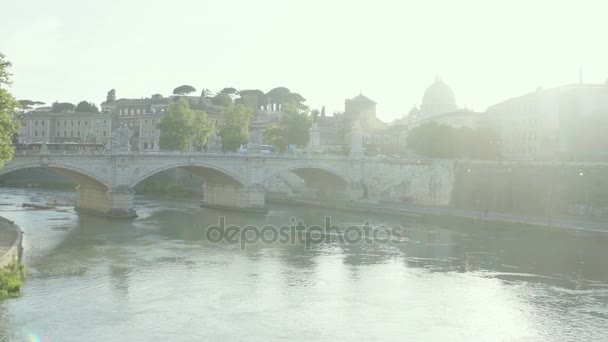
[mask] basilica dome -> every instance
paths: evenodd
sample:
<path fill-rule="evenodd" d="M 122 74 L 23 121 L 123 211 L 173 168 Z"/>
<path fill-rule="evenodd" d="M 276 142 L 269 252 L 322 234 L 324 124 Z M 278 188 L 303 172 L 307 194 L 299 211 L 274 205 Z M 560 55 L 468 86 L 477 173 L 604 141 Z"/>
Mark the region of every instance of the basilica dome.
<path fill-rule="evenodd" d="M 422 101 L 421 112 L 423 116 L 431 116 L 456 111 L 457 109 L 454 92 L 441 80 L 436 78 L 436 81 L 426 89 Z"/>

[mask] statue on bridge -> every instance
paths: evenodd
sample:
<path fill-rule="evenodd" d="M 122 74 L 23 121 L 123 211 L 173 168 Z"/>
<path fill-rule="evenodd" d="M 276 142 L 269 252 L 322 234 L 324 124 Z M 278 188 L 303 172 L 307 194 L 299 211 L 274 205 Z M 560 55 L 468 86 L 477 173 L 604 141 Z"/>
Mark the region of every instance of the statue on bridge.
<path fill-rule="evenodd" d="M 112 150 L 119 151 L 129 151 L 130 147 L 130 140 L 132 133 L 127 127 L 121 126 L 111 133 L 111 137 L 112 141 L 111 146 Z"/>

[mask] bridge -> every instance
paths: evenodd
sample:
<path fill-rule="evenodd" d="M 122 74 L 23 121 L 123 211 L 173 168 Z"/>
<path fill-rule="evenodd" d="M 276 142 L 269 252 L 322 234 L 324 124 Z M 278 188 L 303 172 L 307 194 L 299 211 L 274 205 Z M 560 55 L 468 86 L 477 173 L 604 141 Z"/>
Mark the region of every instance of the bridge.
<path fill-rule="evenodd" d="M 453 163 L 441 161 L 407 160 L 403 159 L 312 155 L 305 156 L 264 154 L 257 155 L 192 152 L 93 152 L 17 151 L 13 159 L 0 168 L 0 176 L 28 168 L 47 168 L 68 176 L 77 183 L 78 198 L 76 206 L 77 211 L 119 218 L 132 218 L 137 216 L 134 205 L 135 185 L 160 172 L 176 168 L 183 168 L 201 176 L 204 180 L 202 202 L 203 206 L 248 211 L 265 211 L 265 194 L 273 189 L 281 175 L 290 175 L 304 183 L 305 196 L 312 197 L 327 196 L 348 200 L 375 201 L 388 198 L 409 198 L 421 203 L 444 205 L 449 202 L 453 180 Z"/>

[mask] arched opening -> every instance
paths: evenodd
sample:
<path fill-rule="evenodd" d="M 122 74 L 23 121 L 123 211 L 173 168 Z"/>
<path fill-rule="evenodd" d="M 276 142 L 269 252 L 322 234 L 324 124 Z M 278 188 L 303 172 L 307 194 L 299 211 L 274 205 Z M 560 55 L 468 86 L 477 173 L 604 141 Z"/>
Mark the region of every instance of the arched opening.
<path fill-rule="evenodd" d="M 285 195 L 318 200 L 350 200 L 349 183 L 347 179 L 337 171 L 328 168 L 317 166 L 296 166 L 276 173 L 269 177 L 264 183 L 267 193 L 269 199 L 279 198 Z"/>
<path fill-rule="evenodd" d="M 145 191 L 147 185 L 158 183 L 168 185 L 169 189 L 161 188 L 161 192 L 188 190 L 184 194 L 195 195 L 202 195 L 201 206 L 205 207 L 257 212 L 265 212 L 264 192 L 260 189 L 246 186 L 246 182 L 239 176 L 229 171 L 213 165 L 198 165 L 186 164 L 178 165 L 174 164 L 151 170 L 136 179 L 130 186 L 136 190 Z"/>
<path fill-rule="evenodd" d="M 36 165 L 26 165 L 28 166 L 6 169 L 0 169 L 0 186 L 17 187 L 28 187 L 58 189 L 73 190 L 80 184 L 103 188 L 107 190 L 108 186 L 102 181 L 93 176 L 88 175 L 80 171 L 65 166 L 55 165 L 42 166 Z"/>
<path fill-rule="evenodd" d="M 36 203 L 31 203 L 35 207 L 39 205 L 54 207 L 61 206 L 75 206 L 76 210 L 101 215 L 117 217 L 136 217 L 135 213 L 132 207 L 132 194 L 124 189 L 112 189 L 103 181 L 92 175 L 87 174 L 83 171 L 62 165 L 21 165 L 16 167 L 0 169 L 0 176 L 4 184 L 17 186 L 25 184 L 29 187 L 73 189 L 77 189 L 77 197 L 73 198 L 68 195 L 47 196 L 47 198 L 42 198 Z"/>
<path fill-rule="evenodd" d="M 196 194 L 202 192 L 202 187 L 206 184 L 219 184 L 228 185 L 236 187 L 241 187 L 245 185 L 240 179 L 224 170 L 212 166 L 200 165 L 172 165 L 152 170 L 137 178 L 130 186 L 138 193 L 169 193 Z"/>

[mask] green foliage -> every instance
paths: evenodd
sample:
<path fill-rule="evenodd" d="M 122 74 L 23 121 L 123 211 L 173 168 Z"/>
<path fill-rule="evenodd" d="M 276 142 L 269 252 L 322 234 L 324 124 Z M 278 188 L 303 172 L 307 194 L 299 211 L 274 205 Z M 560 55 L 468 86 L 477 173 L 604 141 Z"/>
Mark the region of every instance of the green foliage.
<path fill-rule="evenodd" d="M 227 87 L 223 89 L 218 93 L 221 94 L 222 94 L 230 96 L 238 95 L 238 91 L 235 88 L 231 87 Z"/>
<path fill-rule="evenodd" d="M 14 148 L 12 143 L 13 137 L 16 133 L 18 129 L 18 124 L 12 120 L 12 116 L 15 112 L 15 108 L 19 105 L 8 91 L 3 88 L 3 85 L 10 84 L 10 73 L 8 69 L 11 64 L 5 58 L 0 52 L 0 167 L 13 156 Z"/>
<path fill-rule="evenodd" d="M 407 145 L 419 155 L 432 158 L 459 158 L 482 159 L 497 159 L 500 155 L 498 141 L 496 133 L 489 127 L 483 126 L 476 129 L 466 128 L 454 128 L 448 125 L 429 122 L 412 129 L 407 138 Z"/>
<path fill-rule="evenodd" d="M 173 90 L 173 94 L 176 95 L 186 95 L 193 92 L 196 92 L 196 89 L 193 87 L 189 85 L 183 85 L 178 87 L 177 87 Z"/>
<path fill-rule="evenodd" d="M 74 111 L 75 107 L 75 105 L 71 103 L 63 103 L 55 102 L 54 104 L 53 102 L 52 108 L 53 112 L 69 112 Z"/>
<path fill-rule="evenodd" d="M 106 98 L 106 101 L 109 103 L 115 101 L 116 97 L 116 93 L 115 89 L 110 89 L 112 90 L 108 91 Z"/>
<path fill-rule="evenodd" d="M 95 113 L 99 112 L 98 108 L 92 103 L 90 102 L 82 101 L 75 107 L 74 111 L 76 112 L 87 113 Z"/>
<path fill-rule="evenodd" d="M 202 100 L 208 98 L 212 94 L 210 90 L 205 88 L 201 90 L 200 100 Z"/>
<path fill-rule="evenodd" d="M 44 105 L 46 103 L 39 101 L 26 100 L 28 99 L 24 100 L 19 100 L 18 103 L 19 103 L 21 108 L 26 109 L 31 109 L 36 106 L 40 105 Z"/>
<path fill-rule="evenodd" d="M 230 105 L 223 110 L 223 122 L 220 128 L 219 133 L 222 140 L 222 149 L 225 151 L 236 151 L 240 145 L 245 143 L 247 141 L 250 122 L 252 115 L 252 110 L 242 105 L 238 104 L 236 105 Z"/>
<path fill-rule="evenodd" d="M 0 86 L 4 84 L 5 85 L 11 84 L 11 76 L 12 76 L 9 70 L 11 66 L 11 63 L 7 60 L 6 59 L 4 54 L 0 53 Z"/>
<path fill-rule="evenodd" d="M 233 102 L 231 97 L 225 94 L 219 93 L 210 100 L 213 105 L 225 107 L 231 106 Z"/>
<path fill-rule="evenodd" d="M 167 112 L 161 119 L 159 125 L 160 131 L 160 146 L 162 149 L 187 151 L 191 146 L 197 149 L 202 149 L 205 144 L 213 126 L 208 120 L 205 112 L 191 109 L 189 103 L 185 99 L 181 98 L 179 100 L 170 104 Z"/>
<path fill-rule="evenodd" d="M 288 145 L 293 144 L 297 146 L 303 146 L 307 145 L 309 137 L 309 132 L 312 122 L 312 118 L 307 112 L 298 110 L 294 104 L 283 106 L 283 116 L 279 122 L 271 125 L 265 130 L 264 135 L 266 142 L 275 146 L 281 151 L 285 151 Z"/>
<path fill-rule="evenodd" d="M 8 266 L 3 269 L 0 269 L 0 300 L 13 297 L 17 297 L 20 293 L 20 289 L 22 285 L 26 275 L 26 271 L 25 267 L 17 262 L 13 262 Z"/>

